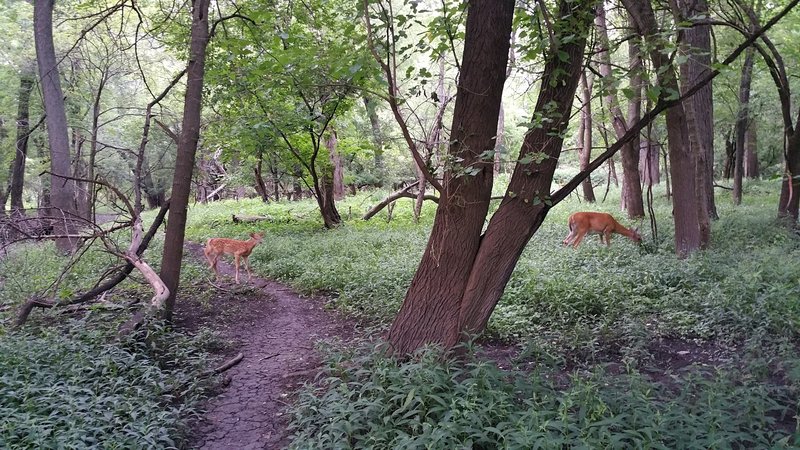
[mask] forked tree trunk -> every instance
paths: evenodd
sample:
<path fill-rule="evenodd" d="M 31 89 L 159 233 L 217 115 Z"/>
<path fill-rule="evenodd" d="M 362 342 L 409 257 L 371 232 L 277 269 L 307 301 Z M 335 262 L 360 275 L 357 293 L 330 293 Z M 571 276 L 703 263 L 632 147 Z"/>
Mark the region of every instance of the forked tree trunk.
<path fill-rule="evenodd" d="M 463 58 L 451 130 L 449 154 L 462 159 L 461 163 L 464 167 L 473 169 L 475 175 L 461 175 L 449 169 L 444 176 L 444 186 L 428 244 L 401 308 L 390 329 L 389 340 L 394 352 L 406 354 L 428 343 L 438 343 L 449 349 L 461 338 L 459 319 L 462 297 L 481 241 L 480 235 L 488 210 L 493 178 L 493 161 L 486 161 L 480 156 L 484 149 L 493 148 L 507 64 L 514 0 L 473 0 L 468 7 Z"/>
<path fill-rule="evenodd" d="M 675 227 L 675 242 L 676 254 L 680 257 L 685 257 L 701 248 L 701 240 L 696 191 L 696 164 L 689 146 L 687 121 L 683 105 L 679 104 L 667 109 L 666 114 L 668 145 L 672 183 L 673 215 Z M 680 92 L 674 66 L 662 51 L 666 43 L 660 41 L 659 30 L 650 3 L 632 0 L 623 0 L 624 5 L 631 15 L 639 34 L 643 36 L 651 48 L 650 56 L 657 74 L 658 85 L 663 89 L 660 94 L 663 98 Z"/>
<path fill-rule="evenodd" d="M 549 191 L 581 72 L 585 39 L 591 24 L 594 1 L 561 1 L 554 30 L 557 37 L 548 51 L 535 116 L 544 119 L 532 128 L 524 140 L 520 156 L 504 199 L 481 237 L 481 229 L 488 210 L 492 178 L 491 162 L 481 162 L 480 151 L 492 139 L 504 75 L 502 55 L 507 51 L 513 2 L 494 1 L 487 5 L 482 2 L 471 2 L 468 16 L 463 68 L 454 117 L 451 155 L 464 157 L 465 164 L 482 169 L 473 177 L 446 175 L 442 199 L 427 248 L 399 314 L 390 330 L 390 342 L 396 352 L 407 353 L 430 341 L 450 348 L 469 333 L 476 333 L 484 328 L 526 244 L 540 225 L 548 210 Z M 573 40 L 557 39 L 568 32 Z"/>
<path fill-rule="evenodd" d="M 74 205 L 74 183 L 66 181 L 70 174 L 71 163 L 70 158 L 68 128 L 63 94 L 57 64 L 53 39 L 52 17 L 54 0 L 34 0 L 34 33 L 39 75 L 46 114 L 46 120 L 50 153 L 50 216 L 59 218 L 54 223 L 54 234 L 69 234 L 72 229 L 71 221 L 76 212 Z M 72 251 L 77 241 L 67 238 L 56 239 L 56 247 L 63 252 Z"/>
<path fill-rule="evenodd" d="M 579 158 L 580 169 L 585 170 L 591 160 L 592 140 L 592 123 L 591 100 L 591 94 L 592 84 L 584 71 L 581 76 L 581 99 L 582 105 L 577 145 L 580 153 Z M 596 202 L 591 177 L 587 177 L 581 184 L 585 202 L 592 203 Z"/>
<path fill-rule="evenodd" d="M 169 217 L 165 235 L 160 274 L 169 292 L 163 311 L 163 318 L 171 321 L 180 277 L 188 205 L 201 119 L 201 105 L 204 76 L 204 66 L 209 34 L 208 18 L 209 0 L 195 0 L 193 4 L 192 17 L 192 24 L 183 119 L 175 166 Z"/>
<path fill-rule="evenodd" d="M 23 193 L 25 169 L 28 148 L 29 128 L 30 130 L 29 117 L 29 107 L 31 94 L 35 80 L 34 73 L 24 72 L 20 78 L 20 87 L 18 97 L 17 128 L 15 148 L 16 150 L 14 160 L 12 167 L 10 194 L 12 211 L 20 211 L 24 208 L 23 203 Z"/>

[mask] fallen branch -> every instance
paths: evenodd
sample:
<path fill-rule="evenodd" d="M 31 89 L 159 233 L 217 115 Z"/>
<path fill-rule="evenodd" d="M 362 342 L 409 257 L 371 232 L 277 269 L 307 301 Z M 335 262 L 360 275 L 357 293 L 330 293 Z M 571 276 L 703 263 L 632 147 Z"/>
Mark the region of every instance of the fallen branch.
<path fill-rule="evenodd" d="M 401 189 L 390 194 L 380 202 L 371 208 L 361 219 L 366 221 L 369 220 L 375 215 L 388 205 L 400 198 L 409 198 L 416 199 L 417 195 L 409 193 L 411 189 L 419 184 L 419 180 Z M 425 195 L 422 199 L 437 202 L 438 204 L 439 198 L 432 195 Z"/>
<path fill-rule="evenodd" d="M 238 353 L 235 357 L 225 362 L 221 365 L 215 368 L 207 370 L 202 372 L 196 377 L 179 384 L 162 392 L 162 395 L 181 390 L 192 382 L 209 377 L 210 376 L 220 374 L 230 369 L 235 366 L 243 360 L 243 353 Z"/>
<path fill-rule="evenodd" d="M 28 317 L 32 311 L 34 307 L 47 308 L 51 308 L 55 306 L 56 303 L 45 300 L 38 298 L 31 298 L 23 304 L 12 326 L 12 329 L 18 329 L 26 322 Z"/>
<path fill-rule="evenodd" d="M 232 221 L 235 223 L 251 223 L 263 221 L 267 221 L 272 220 L 272 217 L 266 216 L 238 216 L 234 214 L 232 217 Z"/>

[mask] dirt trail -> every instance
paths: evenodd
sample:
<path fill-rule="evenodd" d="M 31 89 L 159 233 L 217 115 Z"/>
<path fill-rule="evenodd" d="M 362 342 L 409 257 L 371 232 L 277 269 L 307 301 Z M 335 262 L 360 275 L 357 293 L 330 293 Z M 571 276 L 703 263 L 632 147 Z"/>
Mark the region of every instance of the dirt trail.
<path fill-rule="evenodd" d="M 179 323 L 191 329 L 202 322 L 220 331 L 224 337 L 233 342 L 233 347 L 225 350 L 232 356 L 241 351 L 244 356 L 243 362 L 224 373 L 231 380 L 219 395 L 211 399 L 206 406 L 206 413 L 193 429 L 190 444 L 196 449 L 283 449 L 288 443 L 286 407 L 292 391 L 299 385 L 314 378 L 319 369 L 320 359 L 313 346 L 317 340 L 335 337 L 349 339 L 353 334 L 354 324 L 324 309 L 320 300 L 312 298 L 302 298 L 288 287 L 278 283 L 254 277 L 249 285 L 252 289 L 245 288 L 247 275 L 240 276 L 241 283 L 238 287 L 232 282 L 233 266 L 220 260 L 219 266 L 228 292 L 221 291 L 211 306 L 202 306 L 189 300 L 179 301 L 178 311 Z M 202 259 L 202 247 L 197 244 L 187 244 L 187 251 Z"/>

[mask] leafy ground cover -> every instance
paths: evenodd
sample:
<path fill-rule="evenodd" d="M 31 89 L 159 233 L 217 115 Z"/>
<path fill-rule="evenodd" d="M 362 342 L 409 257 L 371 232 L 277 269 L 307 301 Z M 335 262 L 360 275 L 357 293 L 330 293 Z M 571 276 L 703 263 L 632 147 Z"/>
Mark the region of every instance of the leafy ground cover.
<path fill-rule="evenodd" d="M 384 359 L 370 349 L 352 356 L 361 362 L 341 367 L 317 387 L 312 387 L 298 405 L 295 420 L 298 445 L 314 441 L 319 449 L 337 445 L 384 448 L 447 448 L 454 443 L 463 446 L 513 448 L 521 442 L 545 442 L 593 448 L 638 447 L 686 448 L 775 447 L 799 445 L 795 415 L 800 360 L 797 344 L 800 316 L 800 238 L 775 222 L 776 182 L 749 183 L 744 205 L 734 208 L 724 196 L 719 197 L 720 220 L 713 223 L 713 247 L 686 260 L 676 260 L 672 247 L 671 204 L 656 192 L 657 237 L 645 223 L 646 244 L 639 248 L 618 235 L 609 249 L 591 237 L 577 250 L 562 247 L 568 214 L 578 209 L 607 211 L 621 218 L 613 191 L 608 203 L 588 206 L 572 199 L 554 209 L 527 248 L 483 337 L 520 350 L 505 369 L 477 382 L 467 372 L 486 363 L 484 358 L 465 363 L 440 363 L 441 358 L 425 356 L 403 364 Z M 306 292 L 322 291 L 331 297 L 329 305 L 385 327 L 399 306 L 423 250 L 433 213 L 427 209 L 420 225 L 411 220 L 409 200 L 399 202 L 390 223 L 385 213 L 365 223 L 357 217 L 380 197 L 363 194 L 339 205 L 352 216 L 342 229 L 322 230 L 311 206 L 233 202 L 194 208 L 188 234 L 199 241 L 214 235 L 245 237 L 248 231 L 267 230 L 267 237 L 251 258 L 258 272 L 286 281 Z M 438 391 L 427 395 L 405 375 L 424 361 L 424 371 L 440 371 Z M 230 224 L 230 212 L 269 216 L 269 220 L 245 226 Z M 507 396 L 490 404 L 464 402 L 464 391 L 478 391 L 481 399 L 507 392 Z M 460 415 L 449 430 L 432 425 Z M 490 432 L 472 430 L 478 422 L 496 429 Z M 476 410 L 496 415 L 491 418 L 474 415 Z M 402 411 L 401 421 L 386 411 Z M 672 426 L 686 431 L 673 434 Z"/>
<path fill-rule="evenodd" d="M 105 298 L 106 303 L 72 311 L 36 310 L 22 331 L 9 332 L 9 326 L 19 304 L 32 295 L 44 294 L 45 298 L 68 299 L 79 290 L 91 287 L 108 265 L 116 261 L 98 248 L 90 248 L 57 285 L 53 284 L 68 259 L 55 256 L 51 244 L 17 246 L 0 261 L 0 417 L 0 448 L 180 448 L 185 444 L 188 425 L 197 415 L 199 401 L 206 396 L 210 379 L 198 379 L 197 374 L 209 368 L 208 348 L 219 345 L 215 334 L 206 328 L 190 334 L 150 324 L 136 335 L 121 339 L 116 336 L 117 326 L 131 314 L 125 305 L 151 296 L 148 285 L 135 278 L 127 281 Z M 191 280 L 200 273 L 201 268 L 187 259 L 184 275 L 186 293 L 202 300 L 206 294 L 192 285 Z M 159 244 L 147 254 L 158 254 Z"/>

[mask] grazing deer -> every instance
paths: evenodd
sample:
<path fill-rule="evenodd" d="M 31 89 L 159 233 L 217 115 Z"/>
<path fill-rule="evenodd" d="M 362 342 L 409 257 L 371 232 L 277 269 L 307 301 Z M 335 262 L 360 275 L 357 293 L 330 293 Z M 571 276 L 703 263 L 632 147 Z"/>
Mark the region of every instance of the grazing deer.
<path fill-rule="evenodd" d="M 251 239 L 245 241 L 223 238 L 212 238 L 207 241 L 204 251 L 204 253 L 211 267 L 214 271 L 219 282 L 220 276 L 217 266 L 218 259 L 221 255 L 230 254 L 234 256 L 235 266 L 235 282 L 239 283 L 239 267 L 241 258 L 248 273 L 248 282 L 251 278 L 251 273 L 248 258 L 255 246 L 260 243 L 265 233 L 250 233 Z"/>
<path fill-rule="evenodd" d="M 637 228 L 628 229 L 616 221 L 611 214 L 595 212 L 576 212 L 571 215 L 568 220 L 568 224 L 570 232 L 563 242 L 564 246 L 572 244 L 573 248 L 577 248 L 587 233 L 595 233 L 600 235 L 601 242 L 605 242 L 610 247 L 611 234 L 616 233 L 626 236 L 637 243 L 641 243 L 641 237 L 638 232 Z"/>

